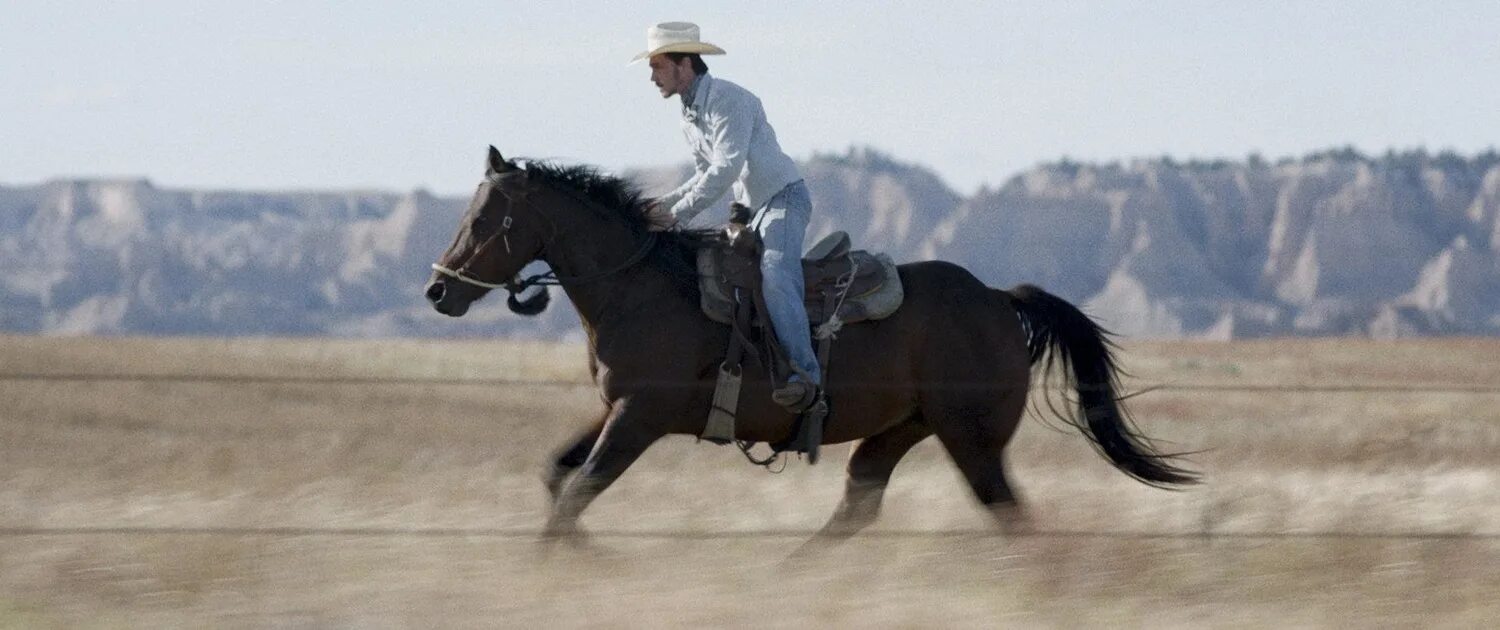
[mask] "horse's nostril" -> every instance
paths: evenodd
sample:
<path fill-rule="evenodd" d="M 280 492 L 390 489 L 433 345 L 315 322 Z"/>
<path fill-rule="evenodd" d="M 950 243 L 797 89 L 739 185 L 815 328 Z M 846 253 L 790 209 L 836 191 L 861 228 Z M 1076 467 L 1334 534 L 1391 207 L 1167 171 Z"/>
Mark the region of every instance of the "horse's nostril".
<path fill-rule="evenodd" d="M 446 291 L 445 283 L 438 281 L 430 284 L 426 291 L 426 296 L 429 301 L 436 303 L 442 300 L 445 295 Z"/>

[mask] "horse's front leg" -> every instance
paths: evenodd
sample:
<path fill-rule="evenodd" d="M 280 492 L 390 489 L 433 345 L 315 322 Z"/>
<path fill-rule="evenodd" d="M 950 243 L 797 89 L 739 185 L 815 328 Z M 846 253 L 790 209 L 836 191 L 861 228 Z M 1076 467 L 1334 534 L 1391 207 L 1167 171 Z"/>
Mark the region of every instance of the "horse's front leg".
<path fill-rule="evenodd" d="M 549 466 L 543 476 L 543 480 L 551 501 L 555 505 L 559 497 L 563 484 L 571 473 L 584 465 L 598 440 L 601 434 L 606 421 L 612 413 L 612 409 L 606 407 L 598 418 L 555 453 Z"/>
<path fill-rule="evenodd" d="M 595 445 L 578 473 L 565 485 L 554 503 L 552 513 L 544 531 L 544 536 L 555 537 L 576 533 L 578 517 L 596 497 L 606 489 L 653 443 L 663 435 L 662 430 L 648 422 L 646 406 L 626 398 L 618 401 L 612 406 Z"/>

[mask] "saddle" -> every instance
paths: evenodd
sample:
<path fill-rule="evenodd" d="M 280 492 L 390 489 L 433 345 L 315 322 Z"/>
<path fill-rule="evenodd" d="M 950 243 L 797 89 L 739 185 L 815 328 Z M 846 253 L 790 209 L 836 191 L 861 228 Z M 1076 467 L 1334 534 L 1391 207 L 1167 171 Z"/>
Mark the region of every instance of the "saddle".
<path fill-rule="evenodd" d="M 711 319 L 731 326 L 729 349 L 721 366 L 713 404 L 701 438 L 718 443 L 734 442 L 734 419 L 737 411 L 743 361 L 746 354 L 758 358 L 763 350 L 774 387 L 785 383 L 791 372 L 790 362 L 773 330 L 764 301 L 760 268 L 763 246 L 757 234 L 742 223 L 730 223 L 725 229 L 723 242 L 699 250 L 697 259 L 702 311 Z M 905 295 L 894 262 L 887 255 L 852 249 L 848 234 L 840 230 L 820 240 L 802 260 L 805 283 L 804 300 L 822 372 L 827 376 L 832 342 L 844 324 L 887 318 L 900 307 Z M 829 403 L 822 395 L 799 415 L 797 427 L 789 438 L 771 446 L 774 452 L 797 451 L 806 453 L 810 463 L 816 463 Z M 745 442 L 739 445 L 751 462 L 767 466 L 777 455 L 758 462 L 750 453 Z"/>
<path fill-rule="evenodd" d="M 802 262 L 805 284 L 804 302 L 814 334 L 833 335 L 843 324 L 882 319 L 894 313 L 903 301 L 904 293 L 895 264 L 887 254 L 851 249 L 851 240 L 846 232 L 838 231 L 823 238 L 807 253 Z M 733 325 L 735 305 L 749 295 L 742 295 L 737 299 L 735 290 L 759 292 L 761 285 L 760 259 L 763 249 L 758 236 L 746 226 L 731 224 L 725 230 L 725 243 L 720 246 L 704 248 L 698 252 L 697 264 L 700 280 L 702 310 L 711 320 Z"/>

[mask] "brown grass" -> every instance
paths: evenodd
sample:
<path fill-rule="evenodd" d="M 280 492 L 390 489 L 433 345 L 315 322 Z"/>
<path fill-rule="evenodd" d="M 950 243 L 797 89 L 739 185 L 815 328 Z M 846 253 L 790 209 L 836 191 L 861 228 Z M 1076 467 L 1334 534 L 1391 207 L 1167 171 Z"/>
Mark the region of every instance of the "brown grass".
<path fill-rule="evenodd" d="M 587 385 L 514 386 L 449 383 L 466 379 L 586 380 L 581 347 L 530 343 L 0 338 L 0 371 L 7 374 L 291 377 L 293 381 L 0 379 L 0 627 L 388 627 L 563 623 L 615 625 L 623 620 L 735 626 L 765 618 L 794 624 L 907 625 L 1336 625 L 1354 617 L 1467 625 L 1500 613 L 1500 394 L 1456 391 L 1322 392 L 1162 390 L 1131 401 L 1141 427 L 1171 448 L 1205 451 L 1191 461 L 1208 476 L 1204 487 L 1172 494 L 1136 485 L 1097 458 L 1083 439 L 1028 421 L 1008 451 L 1012 478 L 1041 528 L 1067 535 L 996 539 L 939 446 L 924 442 L 897 470 L 881 521 L 866 536 L 788 565 L 780 562 L 836 505 L 843 480 L 836 446 L 825 464 L 768 476 L 729 450 L 672 437 L 651 450 L 584 518 L 598 535 L 590 548 L 545 548 L 531 538 L 547 508 L 537 477 L 547 453 L 598 410 L 598 398 Z M 1473 387 L 1500 384 L 1500 343 L 1489 341 L 1378 342 L 1301 340 L 1234 344 L 1156 343 L 1126 345 L 1130 384 Z M 296 382 L 328 377 L 434 379 L 396 384 Z"/>

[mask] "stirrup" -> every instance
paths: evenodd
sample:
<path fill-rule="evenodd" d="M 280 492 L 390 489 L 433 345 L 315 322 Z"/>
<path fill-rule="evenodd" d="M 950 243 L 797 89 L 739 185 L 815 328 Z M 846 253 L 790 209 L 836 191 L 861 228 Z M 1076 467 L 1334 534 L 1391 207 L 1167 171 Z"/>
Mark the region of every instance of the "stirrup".
<path fill-rule="evenodd" d="M 820 447 L 823 437 L 824 424 L 829 412 L 829 407 L 826 396 L 818 389 L 814 403 L 803 412 L 801 419 L 801 426 L 797 440 L 800 444 L 801 449 L 806 455 L 809 466 L 818 463 Z"/>

